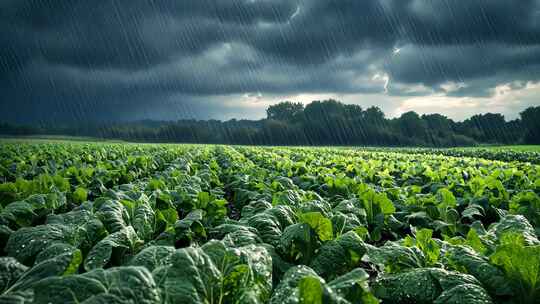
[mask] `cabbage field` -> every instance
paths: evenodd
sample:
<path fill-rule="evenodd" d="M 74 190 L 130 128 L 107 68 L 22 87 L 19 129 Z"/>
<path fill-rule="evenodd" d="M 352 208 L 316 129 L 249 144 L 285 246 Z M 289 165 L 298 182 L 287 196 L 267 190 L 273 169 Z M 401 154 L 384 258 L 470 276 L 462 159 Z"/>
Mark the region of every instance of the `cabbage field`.
<path fill-rule="evenodd" d="M 485 151 L 476 159 L 474 151 L 441 153 L 435 150 L 324 148 L 305 148 L 65 142 L 47 143 L 0 143 L 0 303 L 344 303 L 540 303 L 540 165 L 532 152 Z"/>

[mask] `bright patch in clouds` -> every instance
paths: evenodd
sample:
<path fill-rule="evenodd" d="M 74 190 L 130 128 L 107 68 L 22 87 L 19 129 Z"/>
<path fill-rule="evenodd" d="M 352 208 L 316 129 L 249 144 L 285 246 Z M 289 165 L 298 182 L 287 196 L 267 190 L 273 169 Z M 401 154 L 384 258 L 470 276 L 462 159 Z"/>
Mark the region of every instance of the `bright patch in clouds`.
<path fill-rule="evenodd" d="M 449 93 L 454 92 L 460 89 L 467 88 L 467 84 L 466 84 L 462 82 L 456 83 L 458 82 L 447 82 L 440 85 L 441 89 L 442 89 L 447 93 Z"/>
<path fill-rule="evenodd" d="M 508 119 L 513 119 L 517 118 L 521 109 L 531 106 L 536 106 L 540 105 L 540 82 L 528 82 L 520 88 L 515 88 L 517 84 L 505 84 L 497 86 L 493 89 L 493 96 L 487 97 L 453 97 L 442 94 L 423 96 L 419 96 L 408 98 L 402 101 L 393 115 L 398 116 L 407 111 L 415 111 L 421 114 L 436 113 L 440 113 L 455 119 L 461 120 L 479 113 L 501 113 Z M 448 92 L 454 91 L 461 87 L 457 84 L 445 84 L 446 90 L 442 85 L 440 86 Z"/>
<path fill-rule="evenodd" d="M 388 93 L 388 87 L 390 82 L 390 78 L 388 74 L 386 73 L 381 73 L 383 74 L 378 73 L 373 76 L 372 80 L 377 81 L 379 81 L 383 83 L 384 93 Z"/>

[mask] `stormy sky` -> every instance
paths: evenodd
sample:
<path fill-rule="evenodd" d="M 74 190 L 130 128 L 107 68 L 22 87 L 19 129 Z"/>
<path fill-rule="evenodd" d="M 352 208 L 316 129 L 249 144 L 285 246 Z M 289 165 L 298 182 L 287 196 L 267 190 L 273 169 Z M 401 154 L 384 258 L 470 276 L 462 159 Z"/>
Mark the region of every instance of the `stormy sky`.
<path fill-rule="evenodd" d="M 195 118 L 199 119 L 262 118 L 268 105 L 284 100 L 307 102 L 331 98 L 363 106 L 378 105 L 391 117 L 409 110 L 425 113 L 439 112 L 459 120 L 476 113 L 498 112 L 513 120 L 527 106 L 540 105 L 540 0 L 212 0 L 0 0 L 0 120 L 23 123 L 86 121 Z"/>

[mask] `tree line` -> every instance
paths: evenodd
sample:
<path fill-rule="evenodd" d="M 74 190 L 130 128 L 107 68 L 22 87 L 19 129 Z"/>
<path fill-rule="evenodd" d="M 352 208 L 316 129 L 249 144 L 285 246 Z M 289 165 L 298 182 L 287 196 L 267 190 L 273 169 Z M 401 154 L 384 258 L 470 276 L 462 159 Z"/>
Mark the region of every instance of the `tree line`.
<path fill-rule="evenodd" d="M 428 114 L 420 115 L 413 111 L 407 112 L 396 118 L 387 118 L 381 109 L 374 106 L 364 109 L 358 105 L 346 104 L 332 100 L 314 101 L 306 105 L 288 101 L 269 106 L 266 111 L 267 118 L 259 120 L 238 120 L 234 119 L 226 121 L 210 120 L 147 121 L 102 123 L 80 123 L 76 125 L 31 127 L 8 124 L 0 124 L 0 134 L 20 135 L 39 134 L 56 134 L 94 137 L 135 141 L 234 144 L 263 145 L 347 145 L 416 146 L 444 147 L 451 146 L 467 146 L 479 144 L 540 144 L 540 106 L 528 108 L 521 113 L 518 119 L 506 121 L 503 115 L 490 113 L 475 115 L 463 121 L 457 122 L 441 114 Z"/>

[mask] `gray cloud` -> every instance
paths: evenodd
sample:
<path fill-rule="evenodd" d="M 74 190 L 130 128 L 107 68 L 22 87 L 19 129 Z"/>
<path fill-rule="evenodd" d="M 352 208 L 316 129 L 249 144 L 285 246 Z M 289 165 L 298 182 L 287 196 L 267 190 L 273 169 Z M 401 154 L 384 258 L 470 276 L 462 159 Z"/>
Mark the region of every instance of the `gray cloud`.
<path fill-rule="evenodd" d="M 435 46 L 422 46 L 410 44 L 403 47 L 398 56 L 393 57 L 386 67 L 395 81 L 406 83 L 420 83 L 435 87 L 439 84 L 450 81 L 461 82 L 475 81 L 478 93 L 482 93 L 487 89 L 501 83 L 515 81 L 540 80 L 540 45 L 512 45 L 492 43 L 470 44 Z"/>
<path fill-rule="evenodd" d="M 204 0 L 166 1 L 118 0 L 73 1 L 4 0 L 0 4 L 0 88 L 3 94 L 0 110 L 4 113 L 2 119 L 25 121 L 75 119 L 104 120 L 143 118 L 217 117 L 225 110 L 238 112 L 240 117 L 249 115 L 248 108 L 218 102 L 248 93 L 259 93 L 263 95 L 332 93 L 339 94 L 387 94 L 401 96 L 443 93 L 449 96 L 489 96 L 497 85 L 540 80 L 540 1 L 473 0 L 469 1 L 389 0 L 296 1 L 244 0 L 226 1 Z M 448 92 L 442 87 L 448 83 L 465 83 L 463 87 Z"/>

